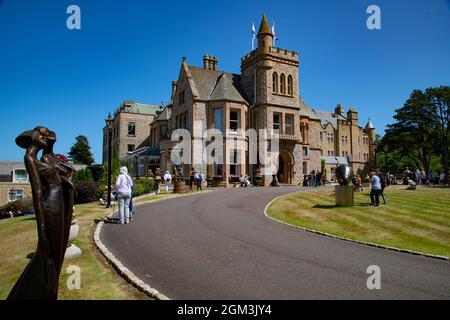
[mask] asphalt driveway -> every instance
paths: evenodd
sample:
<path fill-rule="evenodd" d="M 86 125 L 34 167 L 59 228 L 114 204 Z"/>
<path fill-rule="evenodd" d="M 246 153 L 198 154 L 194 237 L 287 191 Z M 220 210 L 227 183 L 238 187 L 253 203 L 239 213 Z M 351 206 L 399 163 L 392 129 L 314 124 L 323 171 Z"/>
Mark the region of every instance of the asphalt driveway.
<path fill-rule="evenodd" d="M 128 225 L 105 224 L 100 235 L 102 241 L 115 256 L 141 279 L 172 299 L 450 299 L 450 262 L 375 248 L 305 232 L 279 223 L 264 216 L 263 211 L 266 205 L 277 196 L 300 190 L 297 186 L 275 188 L 246 188 L 226 189 L 144 205 L 139 208 L 134 221 Z M 378 265 L 381 270 L 381 290 L 368 290 L 366 283 L 369 276 L 366 271 L 369 265 Z"/>

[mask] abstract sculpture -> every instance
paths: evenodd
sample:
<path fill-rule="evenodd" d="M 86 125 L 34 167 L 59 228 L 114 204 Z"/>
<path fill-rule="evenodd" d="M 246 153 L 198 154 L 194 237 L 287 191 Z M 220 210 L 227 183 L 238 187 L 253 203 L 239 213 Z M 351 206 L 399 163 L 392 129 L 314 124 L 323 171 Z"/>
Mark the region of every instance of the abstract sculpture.
<path fill-rule="evenodd" d="M 34 209 L 36 216 L 38 235 L 37 250 L 7 298 L 13 300 L 56 300 L 58 295 L 58 288 L 59 278 L 64 259 L 64 255 L 67 247 L 69 232 L 72 220 L 75 191 L 72 181 L 75 172 L 65 159 L 54 154 L 53 147 L 56 141 L 56 134 L 45 127 L 39 127 L 25 132 L 16 138 L 16 144 L 20 147 L 26 149 L 25 164 L 29 175 L 32 191 Z M 38 154 L 42 150 L 42 158 L 38 160 Z"/>
<path fill-rule="evenodd" d="M 335 173 L 338 183 L 342 186 L 348 186 L 354 175 L 354 171 L 353 171 L 352 167 L 351 167 L 347 165 L 341 165 L 337 167 Z"/>
<path fill-rule="evenodd" d="M 354 175 L 353 169 L 347 165 L 341 165 L 336 168 L 335 174 L 338 181 L 340 185 L 335 187 L 335 194 L 336 206 L 341 207 L 349 207 L 354 206 L 354 190 L 352 186 L 349 186 L 349 183 L 352 179 Z"/>

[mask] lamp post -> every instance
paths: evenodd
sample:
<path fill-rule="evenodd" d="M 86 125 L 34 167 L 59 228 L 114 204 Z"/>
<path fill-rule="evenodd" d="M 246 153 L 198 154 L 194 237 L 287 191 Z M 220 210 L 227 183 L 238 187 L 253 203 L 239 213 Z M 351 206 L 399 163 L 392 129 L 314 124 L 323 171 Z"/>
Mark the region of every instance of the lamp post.
<path fill-rule="evenodd" d="M 112 192 L 111 188 L 112 168 L 112 135 L 113 119 L 111 115 L 111 113 L 109 113 L 108 117 L 105 121 L 107 126 L 108 132 L 108 184 L 108 188 L 107 201 L 106 208 L 111 208 L 111 192 Z"/>
<path fill-rule="evenodd" d="M 387 156 L 388 158 L 387 152 L 388 154 L 389 149 L 388 145 L 384 145 L 383 150 L 384 148 L 385 158 L 385 169 L 386 173 L 388 170 L 387 165 L 388 167 L 388 160 Z"/>

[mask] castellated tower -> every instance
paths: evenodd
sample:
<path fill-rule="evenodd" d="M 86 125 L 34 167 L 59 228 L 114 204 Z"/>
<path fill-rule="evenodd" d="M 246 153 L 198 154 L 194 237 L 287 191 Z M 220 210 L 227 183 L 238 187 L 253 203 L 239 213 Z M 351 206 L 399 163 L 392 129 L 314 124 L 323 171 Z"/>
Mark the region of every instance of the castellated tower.
<path fill-rule="evenodd" d="M 245 56 L 241 60 L 241 84 L 248 98 L 255 106 L 268 105 L 285 106 L 283 107 L 299 108 L 298 88 L 298 53 L 284 49 L 273 47 L 273 36 L 271 32 L 267 18 L 263 16 L 257 37 L 258 45 L 256 49 Z"/>
<path fill-rule="evenodd" d="M 241 59 L 241 86 L 250 104 L 249 117 L 249 127 L 257 129 L 267 128 L 272 135 L 278 135 L 280 151 L 278 171 L 278 180 L 283 183 L 292 184 L 299 184 L 302 178 L 302 151 L 300 135 L 299 110 L 300 110 L 298 88 L 298 53 L 273 46 L 273 36 L 267 18 L 263 16 L 257 36 L 258 44 L 257 48 Z M 265 177 L 263 183 L 267 185 L 273 178 Z"/>

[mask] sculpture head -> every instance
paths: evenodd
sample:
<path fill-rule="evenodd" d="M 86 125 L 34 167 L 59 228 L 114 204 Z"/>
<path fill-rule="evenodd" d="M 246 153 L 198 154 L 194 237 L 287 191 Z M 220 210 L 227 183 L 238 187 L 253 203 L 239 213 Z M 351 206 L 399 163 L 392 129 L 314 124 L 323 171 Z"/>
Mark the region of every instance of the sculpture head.
<path fill-rule="evenodd" d="M 38 149 L 42 149 L 48 146 L 49 141 L 53 141 L 53 145 L 56 140 L 56 136 L 54 132 L 52 137 L 51 132 L 48 128 L 42 126 L 38 126 L 32 130 L 26 131 L 24 132 L 16 138 L 16 144 L 20 147 L 26 149 L 33 145 L 37 147 Z"/>

